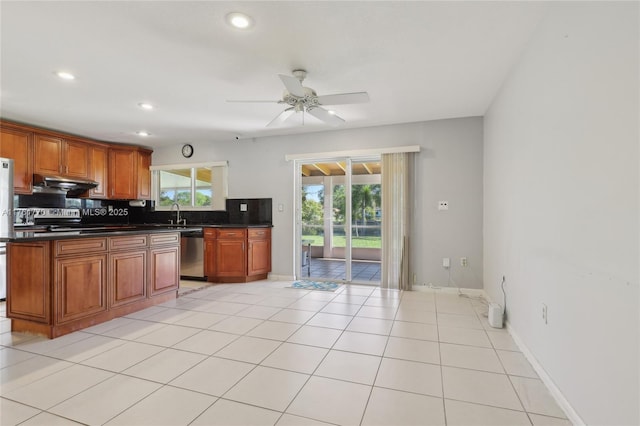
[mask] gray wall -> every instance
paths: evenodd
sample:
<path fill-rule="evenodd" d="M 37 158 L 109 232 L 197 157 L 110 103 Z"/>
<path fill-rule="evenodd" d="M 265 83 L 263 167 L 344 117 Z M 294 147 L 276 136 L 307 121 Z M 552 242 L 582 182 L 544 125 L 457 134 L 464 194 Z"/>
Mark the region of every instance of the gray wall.
<path fill-rule="evenodd" d="M 456 285 L 468 288 L 482 288 L 482 118 L 474 117 L 348 130 L 342 130 L 248 140 L 216 142 L 205 144 L 194 144 L 195 153 L 192 158 L 183 162 L 229 161 L 229 198 L 272 198 L 274 207 L 273 262 L 273 275 L 292 277 L 294 272 L 294 205 L 293 163 L 285 161 L 285 155 L 412 145 L 421 145 L 421 151 L 418 155 L 415 193 L 416 219 L 412 255 L 413 270 L 418 284 L 448 285 L 448 272 L 442 268 L 442 257 L 452 258 L 451 276 Z M 172 164 L 183 161 L 180 155 L 181 141 L 175 145 L 156 149 L 153 155 L 153 165 Z M 438 200 L 448 200 L 450 207 L 448 212 L 437 211 Z M 465 268 L 459 266 L 459 257 L 467 257 L 470 265 Z M 276 210 L 279 203 L 284 205 L 284 212 Z"/>
<path fill-rule="evenodd" d="M 515 335 L 522 341 L 586 425 L 639 425 L 638 259 L 639 216 L 638 199 L 638 3 L 567 3 L 554 5 L 534 36 L 528 48 L 485 116 L 484 287 L 493 300 L 501 301 L 500 278 L 506 275 L 507 315 Z M 548 306 L 548 325 L 541 320 L 542 303 Z"/>

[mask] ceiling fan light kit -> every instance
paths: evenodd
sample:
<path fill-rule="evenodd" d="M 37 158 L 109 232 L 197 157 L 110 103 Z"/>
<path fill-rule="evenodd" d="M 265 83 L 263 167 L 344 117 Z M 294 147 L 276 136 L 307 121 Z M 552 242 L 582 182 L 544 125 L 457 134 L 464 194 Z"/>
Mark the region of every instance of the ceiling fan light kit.
<path fill-rule="evenodd" d="M 292 76 L 280 74 L 278 75 L 286 89 L 283 94 L 282 99 L 278 101 L 227 101 L 230 102 L 272 102 L 289 105 L 288 107 L 271 121 L 267 125 L 267 127 L 274 127 L 282 124 L 295 113 L 303 113 L 303 125 L 305 112 L 324 122 L 332 126 L 338 126 L 346 121 L 338 116 L 335 111 L 325 109 L 321 106 L 328 105 L 339 105 L 361 103 L 369 102 L 369 95 L 365 92 L 345 93 L 330 95 L 320 96 L 311 88 L 301 85 L 307 74 L 306 70 L 300 69 L 292 70 Z"/>

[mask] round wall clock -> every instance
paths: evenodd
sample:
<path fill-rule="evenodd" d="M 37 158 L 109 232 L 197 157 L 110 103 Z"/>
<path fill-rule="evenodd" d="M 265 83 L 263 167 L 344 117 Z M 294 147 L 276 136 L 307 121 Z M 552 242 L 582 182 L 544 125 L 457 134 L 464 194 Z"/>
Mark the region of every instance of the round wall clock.
<path fill-rule="evenodd" d="M 192 146 L 193 145 L 188 144 L 184 144 L 182 148 L 182 155 L 186 158 L 192 157 L 194 150 Z"/>

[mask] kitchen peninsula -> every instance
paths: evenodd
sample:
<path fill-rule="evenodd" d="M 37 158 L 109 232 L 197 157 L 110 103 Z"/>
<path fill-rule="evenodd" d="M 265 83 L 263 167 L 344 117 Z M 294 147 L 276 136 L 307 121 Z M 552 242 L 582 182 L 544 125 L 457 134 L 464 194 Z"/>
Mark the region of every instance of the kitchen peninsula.
<path fill-rule="evenodd" d="M 155 229 L 136 229 L 121 231 L 83 232 L 15 232 L 11 238 L 7 238 L 7 317 L 12 319 L 12 331 L 27 332 L 44 335 L 53 338 L 103 322 L 176 298 L 179 284 L 179 265 L 180 233 L 169 229 L 159 228 Z"/>
<path fill-rule="evenodd" d="M 7 277 L 7 317 L 12 319 L 12 331 L 35 333 L 53 338 L 125 315 L 176 298 L 180 280 L 180 233 L 204 227 L 205 238 L 209 243 L 205 252 L 208 280 L 212 282 L 243 282 L 265 279 L 271 269 L 271 228 L 265 225 L 194 225 L 190 226 L 144 225 L 132 225 L 118 227 L 100 228 L 75 231 L 50 232 L 17 231 L 0 239 L 8 242 Z"/>

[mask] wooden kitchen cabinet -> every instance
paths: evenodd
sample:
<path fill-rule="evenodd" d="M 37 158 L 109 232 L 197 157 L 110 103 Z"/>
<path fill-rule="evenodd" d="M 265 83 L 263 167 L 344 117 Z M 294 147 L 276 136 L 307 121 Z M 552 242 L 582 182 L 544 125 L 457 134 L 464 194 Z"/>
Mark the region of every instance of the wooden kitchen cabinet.
<path fill-rule="evenodd" d="M 9 242 L 7 246 L 7 317 L 12 319 L 12 331 L 37 333 L 53 338 L 170 300 L 176 297 L 179 284 L 179 254 L 180 234 L 176 232 L 166 233 L 146 233 L 107 237 L 76 238 L 48 241 L 22 242 Z"/>
<path fill-rule="evenodd" d="M 54 248 L 53 297 L 55 316 L 53 324 L 62 324 L 92 316 L 96 314 L 107 310 L 107 238 L 89 238 L 85 239 L 57 240 L 53 244 Z"/>
<path fill-rule="evenodd" d="M 0 129 L 0 157 L 5 158 L 9 158 L 14 160 L 14 194 L 31 194 L 32 190 L 33 174 L 33 154 L 33 132 L 2 123 Z"/>
<path fill-rule="evenodd" d="M 62 257 L 55 260 L 54 302 L 56 306 L 56 323 L 60 324 L 88 317 L 107 310 L 107 254 L 102 254 Z"/>
<path fill-rule="evenodd" d="M 109 198 L 114 199 L 151 199 L 150 180 L 151 151 L 141 150 L 136 148 L 122 147 L 120 148 L 109 148 Z"/>
<path fill-rule="evenodd" d="M 40 323 L 47 325 L 51 323 L 51 268 L 50 245 L 48 241 L 34 242 L 7 245 L 7 298 L 7 316 L 15 321 L 24 321 L 30 323 Z M 31 331 L 32 327 L 23 331 Z M 14 282 L 18 285 L 9 285 Z"/>
<path fill-rule="evenodd" d="M 209 282 L 223 282 L 227 283 L 252 281 L 266 278 L 271 269 L 271 228 L 209 228 L 204 230 L 205 264 L 205 274 Z"/>
<path fill-rule="evenodd" d="M 150 170 L 152 151 L 138 146 L 128 146 L 92 140 L 27 125 L 0 120 L 0 157 L 14 159 L 14 193 L 19 194 L 31 194 L 33 190 L 33 174 L 60 176 L 79 179 L 89 179 L 98 182 L 97 187 L 81 195 L 85 198 L 130 200 L 135 199 L 151 200 L 151 174 Z"/>
<path fill-rule="evenodd" d="M 246 258 L 247 258 L 245 250 L 246 243 L 244 239 L 239 240 L 227 239 L 218 239 L 216 242 L 216 277 L 240 277 L 244 275 L 246 270 Z"/>
<path fill-rule="evenodd" d="M 88 191 L 87 197 L 94 199 L 104 199 L 108 197 L 108 146 L 105 145 L 91 144 L 89 148 L 89 179 L 90 179 L 98 183 L 98 186 Z"/>
<path fill-rule="evenodd" d="M 116 307 L 145 299 L 147 295 L 147 249 L 143 250 L 132 250 L 114 253 L 110 253 L 109 258 L 109 274 L 112 284 L 113 289 L 110 296 L 110 307 Z"/>
<path fill-rule="evenodd" d="M 34 173 L 44 175 L 58 175 L 76 178 L 86 179 L 89 175 L 89 146 L 86 142 L 66 139 L 36 133 L 34 141 Z"/>
<path fill-rule="evenodd" d="M 248 242 L 247 265 L 247 275 L 252 276 L 266 274 L 271 271 L 271 228 L 258 228 L 256 229 L 248 229 Z"/>
<path fill-rule="evenodd" d="M 180 233 L 172 233 L 170 234 L 154 234 L 150 235 L 149 266 L 149 273 L 150 277 L 148 291 L 149 297 L 154 297 L 169 292 L 177 292 L 180 281 Z"/>
<path fill-rule="evenodd" d="M 137 181 L 135 177 L 137 166 L 135 150 L 126 148 L 109 148 L 109 173 L 108 175 L 109 199 L 135 199 L 137 188 Z"/>
<path fill-rule="evenodd" d="M 136 198 L 138 199 L 151 200 L 151 174 L 150 170 L 151 162 L 151 151 L 136 150 L 137 169 L 136 173 L 137 183 L 137 194 Z"/>
<path fill-rule="evenodd" d="M 147 253 L 148 237 L 144 233 L 139 235 L 115 237 L 109 238 L 109 276 L 113 289 L 110 296 L 110 307 L 116 307 L 145 299 L 147 295 Z"/>
<path fill-rule="evenodd" d="M 203 228 L 204 245 L 204 273 L 205 277 L 210 277 L 209 281 L 212 281 L 216 275 L 216 244 L 217 232 L 215 228 Z"/>

